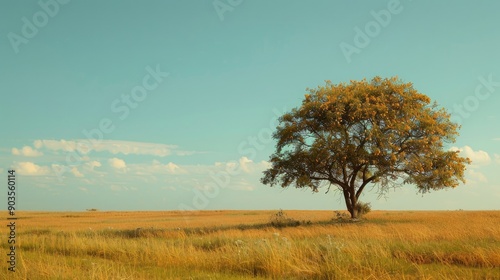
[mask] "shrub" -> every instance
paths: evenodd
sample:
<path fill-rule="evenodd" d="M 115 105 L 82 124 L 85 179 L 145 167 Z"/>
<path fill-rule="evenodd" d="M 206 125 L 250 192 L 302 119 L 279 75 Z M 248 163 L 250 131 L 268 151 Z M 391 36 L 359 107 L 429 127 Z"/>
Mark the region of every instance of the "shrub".
<path fill-rule="evenodd" d="M 356 205 L 358 216 L 358 217 L 362 218 L 361 217 L 367 214 L 371 211 L 371 205 L 370 203 L 366 203 L 359 201 L 358 202 Z"/>
<path fill-rule="evenodd" d="M 342 221 L 349 220 L 351 216 L 346 213 L 338 211 L 333 212 L 335 213 L 335 217 L 337 221 Z"/>
<path fill-rule="evenodd" d="M 283 210 L 280 209 L 279 211 L 271 215 L 270 220 L 270 224 L 275 227 L 279 227 L 296 226 L 300 225 L 300 222 L 292 218 L 290 218 L 285 214 Z"/>

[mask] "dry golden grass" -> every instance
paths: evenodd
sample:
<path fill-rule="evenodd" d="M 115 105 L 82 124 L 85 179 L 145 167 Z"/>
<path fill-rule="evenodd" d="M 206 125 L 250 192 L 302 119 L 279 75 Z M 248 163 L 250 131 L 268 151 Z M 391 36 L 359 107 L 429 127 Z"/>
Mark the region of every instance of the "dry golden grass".
<path fill-rule="evenodd" d="M 0 273 L 1 279 L 500 279 L 500 211 L 467 211 L 411 212 L 376 211 L 367 215 L 366 220 L 358 223 L 331 222 L 334 215 L 332 211 L 291 211 L 284 211 L 290 217 L 299 221 L 308 220 L 312 222 L 292 227 L 276 228 L 266 225 L 274 211 L 230 211 L 166 212 L 19 212 L 17 224 L 18 256 L 17 273 L 8 273 L 6 261 Z M 5 249 L 8 241 L 4 237 L 0 242 Z"/>

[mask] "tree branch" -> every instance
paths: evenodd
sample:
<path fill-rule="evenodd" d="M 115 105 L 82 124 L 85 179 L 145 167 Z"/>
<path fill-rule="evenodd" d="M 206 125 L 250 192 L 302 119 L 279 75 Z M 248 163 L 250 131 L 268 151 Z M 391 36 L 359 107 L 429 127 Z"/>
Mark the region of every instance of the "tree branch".
<path fill-rule="evenodd" d="M 363 181 L 362 185 L 360 187 L 357 191 L 356 194 L 356 198 L 359 199 L 359 197 L 366 185 L 374 179 L 377 177 L 373 176 L 368 179 Z"/>

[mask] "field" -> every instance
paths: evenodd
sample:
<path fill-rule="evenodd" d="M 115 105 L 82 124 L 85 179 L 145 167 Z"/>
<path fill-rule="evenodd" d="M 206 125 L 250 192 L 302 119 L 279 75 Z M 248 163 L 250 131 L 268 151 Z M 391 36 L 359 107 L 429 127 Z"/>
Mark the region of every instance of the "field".
<path fill-rule="evenodd" d="M 277 211 L 124 212 L 17 212 L 17 272 L 8 272 L 7 255 L 3 253 L 0 279 L 252 279 L 500 279 L 500 211 L 372 211 L 360 222 L 353 223 L 337 218 L 333 211 L 302 211 L 284 210 L 286 216 L 276 217 Z M 3 252 L 6 251 L 8 234 L 4 225 L 1 241 Z M 274 226 L 269 225 L 272 217 L 276 218 Z M 0 217 L 7 223 L 4 212 Z"/>

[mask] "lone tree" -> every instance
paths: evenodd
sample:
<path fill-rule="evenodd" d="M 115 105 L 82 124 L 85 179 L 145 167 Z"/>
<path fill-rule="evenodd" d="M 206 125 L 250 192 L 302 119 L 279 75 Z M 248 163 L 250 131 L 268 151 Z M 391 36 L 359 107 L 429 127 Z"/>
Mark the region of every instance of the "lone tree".
<path fill-rule="evenodd" d="M 460 157 L 457 151 L 446 150 L 443 145 L 454 142 L 459 126 L 449 120 L 450 115 L 435 103 L 431 103 L 429 97 L 416 91 L 410 83 L 404 83 L 395 77 L 384 79 L 376 77 L 371 80 L 353 81 L 348 84 L 333 84 L 329 81 L 316 89 L 309 89 L 310 94 L 306 94 L 301 106 L 279 117 L 279 124 L 273 138 L 277 141 L 276 152 L 270 157 L 271 167 L 264 172 L 261 182 L 269 186 L 280 185 L 284 188 L 293 185 L 298 188 L 310 187 L 316 193 L 320 187 L 336 187 L 343 195 L 347 208 L 353 219 L 358 217 L 357 210 L 359 197 L 368 184 L 378 187 L 379 193 L 384 193 L 390 188 L 406 184 L 414 184 L 421 193 L 450 187 L 455 188 L 460 181 L 465 182 L 464 177 L 465 165 L 470 163 L 470 159 Z"/>

